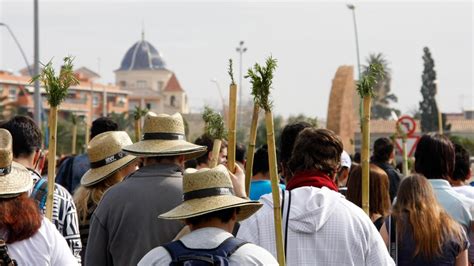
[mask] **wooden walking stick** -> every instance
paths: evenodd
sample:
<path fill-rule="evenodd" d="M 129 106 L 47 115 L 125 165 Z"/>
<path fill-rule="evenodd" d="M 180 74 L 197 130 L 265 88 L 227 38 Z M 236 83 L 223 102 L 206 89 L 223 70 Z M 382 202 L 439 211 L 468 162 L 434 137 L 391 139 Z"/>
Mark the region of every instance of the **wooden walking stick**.
<path fill-rule="evenodd" d="M 369 154 L 370 136 L 370 122 L 371 100 L 374 94 L 374 90 L 373 89 L 377 82 L 377 79 L 381 76 L 383 76 L 383 67 L 379 64 L 371 64 L 369 67 L 367 72 L 363 74 L 362 78 L 357 82 L 357 90 L 360 96 L 363 101 L 363 116 L 361 120 L 362 124 L 362 149 L 361 154 L 362 176 L 362 208 L 369 216 L 369 160 L 370 152 Z"/>
<path fill-rule="evenodd" d="M 205 133 L 209 136 L 214 140 L 213 147 L 209 164 L 209 168 L 213 168 L 218 165 L 218 160 L 222 142 L 222 140 L 225 136 L 226 132 L 225 131 L 223 117 L 218 113 L 206 106 L 202 117 L 205 123 Z"/>
<path fill-rule="evenodd" d="M 252 94 L 254 97 L 254 102 L 265 111 L 265 118 L 267 134 L 267 139 L 269 163 L 269 169 L 271 181 L 274 214 L 275 232 L 277 258 L 280 265 L 285 265 L 285 258 L 283 242 L 280 201 L 280 194 L 279 179 L 277 171 L 276 151 L 272 109 L 272 103 L 269 98 L 270 94 L 270 90 L 272 85 L 273 73 L 277 66 L 277 60 L 270 56 L 266 61 L 266 65 L 262 67 L 256 63 L 253 69 L 249 69 L 246 78 L 250 78 L 250 82 L 252 83 Z"/>
<path fill-rule="evenodd" d="M 250 187 L 251 181 L 253 174 L 253 165 L 255 149 L 256 142 L 257 128 L 258 124 L 259 112 L 260 108 L 259 108 L 258 104 L 254 103 L 253 113 L 252 118 L 250 132 L 248 148 L 247 148 L 245 176 L 246 180 L 245 181 L 245 186 L 247 195 L 250 195 Z"/>
<path fill-rule="evenodd" d="M 73 113 L 71 116 L 71 120 L 73 125 L 72 132 L 72 141 L 71 146 L 72 144 L 71 150 L 71 154 L 75 155 L 76 153 L 77 134 L 77 118 L 76 114 Z"/>
<path fill-rule="evenodd" d="M 227 166 L 229 170 L 233 173 L 235 172 L 236 150 L 236 141 L 237 113 L 237 85 L 235 84 L 233 74 L 232 59 L 229 59 L 229 66 L 228 73 L 231 79 L 231 83 L 229 87 L 229 111 L 228 115 L 229 119 L 228 124 L 228 149 L 227 147 L 228 155 Z"/>
<path fill-rule="evenodd" d="M 73 68 L 73 58 L 68 56 L 64 58 L 64 64 L 61 68 L 59 76 L 56 76 L 51 61 L 45 65 L 41 73 L 33 78 L 31 82 L 38 80 L 40 80 L 45 88 L 46 92 L 47 100 L 50 106 L 49 121 L 49 133 L 48 164 L 48 187 L 46 207 L 46 217 L 51 220 L 52 218 L 52 212 L 54 188 L 55 184 L 56 161 L 57 127 L 57 117 L 59 106 L 66 97 L 70 86 L 80 84 L 74 75 Z"/>
<path fill-rule="evenodd" d="M 135 135 L 135 139 L 137 142 L 140 141 L 141 137 L 141 118 L 147 114 L 148 113 L 148 109 L 146 108 L 140 108 L 140 106 L 135 106 L 135 110 L 133 111 L 134 123 Z"/>

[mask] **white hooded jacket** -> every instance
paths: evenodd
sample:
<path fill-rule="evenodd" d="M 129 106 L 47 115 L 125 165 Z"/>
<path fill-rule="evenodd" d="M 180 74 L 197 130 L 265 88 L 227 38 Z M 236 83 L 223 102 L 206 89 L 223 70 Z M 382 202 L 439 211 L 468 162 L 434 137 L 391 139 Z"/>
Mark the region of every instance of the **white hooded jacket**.
<path fill-rule="evenodd" d="M 342 195 L 327 188 L 302 187 L 291 190 L 291 204 L 290 208 L 286 257 L 287 265 L 395 265 L 379 233 L 367 215 L 358 207 L 345 199 Z M 253 243 L 266 249 L 276 257 L 272 194 L 263 195 L 260 200 L 264 205 L 258 212 L 241 223 L 237 237 Z M 285 201 L 288 201 L 289 191 L 285 191 Z"/>

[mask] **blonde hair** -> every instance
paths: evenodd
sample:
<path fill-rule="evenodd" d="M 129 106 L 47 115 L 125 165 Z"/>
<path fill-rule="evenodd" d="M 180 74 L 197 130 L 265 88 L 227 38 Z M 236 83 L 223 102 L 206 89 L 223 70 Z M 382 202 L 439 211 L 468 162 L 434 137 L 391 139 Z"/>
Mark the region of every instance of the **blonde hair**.
<path fill-rule="evenodd" d="M 117 171 L 112 175 L 106 178 L 100 182 L 91 186 L 86 186 L 80 185 L 76 190 L 73 196 L 74 202 L 76 206 L 78 217 L 80 222 L 84 223 L 87 219 L 88 214 L 89 210 L 89 203 L 92 202 L 96 206 L 98 205 L 104 193 L 112 186 L 122 181 L 124 177 L 121 173 L 121 171 Z"/>
<path fill-rule="evenodd" d="M 464 248 L 465 235 L 460 224 L 453 220 L 437 201 L 432 188 L 427 179 L 421 175 L 416 174 L 405 178 L 400 185 L 397 196 L 397 200 L 392 210 L 392 214 L 396 219 L 396 224 L 399 237 L 403 242 L 403 232 L 410 228 L 413 233 L 413 239 L 415 243 L 415 249 L 412 257 L 420 255 L 426 258 L 431 258 L 441 255 L 443 244 L 450 239 L 452 239 Z"/>

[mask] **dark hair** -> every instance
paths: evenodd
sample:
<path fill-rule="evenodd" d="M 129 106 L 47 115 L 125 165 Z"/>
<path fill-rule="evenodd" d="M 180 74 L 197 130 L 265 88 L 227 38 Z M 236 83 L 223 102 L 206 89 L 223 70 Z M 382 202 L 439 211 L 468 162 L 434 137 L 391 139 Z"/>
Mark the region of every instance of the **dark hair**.
<path fill-rule="evenodd" d="M 205 134 L 203 134 L 194 141 L 195 145 L 206 146 L 207 148 L 207 152 L 196 159 L 198 165 L 201 164 L 207 164 L 208 162 L 209 157 L 209 153 L 211 153 L 213 149 L 213 145 L 214 141 L 209 135 Z M 227 148 L 227 142 L 224 140 L 222 140 L 221 147 L 221 152 L 223 148 Z"/>
<path fill-rule="evenodd" d="M 41 132 L 39 128 L 36 124 L 34 120 L 29 117 L 25 116 L 16 116 L 8 121 L 0 125 L 0 127 L 6 129 L 11 133 L 13 142 L 13 154 L 15 158 L 22 156 L 29 156 L 39 149 L 41 148 L 42 140 L 42 136 Z"/>
<path fill-rule="evenodd" d="M 458 144 L 454 144 L 455 152 L 455 162 L 454 169 L 452 177 L 453 180 L 459 180 L 464 181 L 469 178 L 470 166 L 470 155 L 468 151 L 462 146 Z"/>
<path fill-rule="evenodd" d="M 282 131 L 280 141 L 280 160 L 282 163 L 286 163 L 290 160 L 295 142 L 296 139 L 299 133 L 306 128 L 313 127 L 309 123 L 301 121 L 302 122 L 298 122 L 291 124 L 285 126 Z"/>
<path fill-rule="evenodd" d="M 236 158 L 235 158 L 237 162 L 244 163 L 245 161 L 246 149 L 244 145 L 239 143 L 237 143 L 236 146 L 236 155 L 235 153 Z"/>
<path fill-rule="evenodd" d="M 239 206 L 234 208 L 230 208 L 217 211 L 198 216 L 185 219 L 185 223 L 188 224 L 195 226 L 199 225 L 205 222 L 209 221 L 214 218 L 219 218 L 219 220 L 223 223 L 228 223 L 231 219 L 234 214 L 234 212 L 238 215 L 240 210 Z"/>
<path fill-rule="evenodd" d="M 16 197 L 4 199 L 0 197 L 0 229 L 6 230 L 8 232 L 7 243 L 12 243 L 30 238 L 32 236 L 38 231 L 41 226 L 42 221 L 42 217 L 39 211 L 37 203 L 32 199 L 26 194 L 26 192 Z"/>
<path fill-rule="evenodd" d="M 93 121 L 90 131 L 90 139 L 92 139 L 96 136 L 102 133 L 110 131 L 115 131 L 119 130 L 118 128 L 118 124 L 111 119 L 107 117 L 100 117 Z"/>
<path fill-rule="evenodd" d="M 389 191 L 389 178 L 385 171 L 374 164 L 370 163 L 369 182 L 369 211 L 370 215 L 375 214 L 380 214 L 384 217 L 389 213 L 391 205 Z M 351 170 L 347 183 L 347 188 L 346 199 L 358 206 L 362 208 L 362 167 L 358 165 Z"/>
<path fill-rule="evenodd" d="M 207 164 L 208 160 L 208 153 L 211 152 L 212 152 L 213 145 L 213 141 L 211 137 L 206 134 L 203 134 L 194 141 L 195 144 L 197 145 L 206 146 L 207 148 L 207 152 L 202 155 L 201 156 L 196 158 L 197 164 Z"/>
<path fill-rule="evenodd" d="M 359 164 L 361 163 L 361 153 L 359 152 L 355 152 L 354 156 L 353 154 L 353 159 L 352 161 Z"/>
<path fill-rule="evenodd" d="M 430 133 L 422 136 L 417 145 L 415 153 L 415 172 L 422 174 L 429 179 L 447 179 L 452 176 L 454 170 L 455 156 L 454 147 L 451 141 L 446 136 L 435 133 Z"/>
<path fill-rule="evenodd" d="M 259 173 L 265 174 L 265 173 L 269 172 L 268 154 L 268 150 L 267 145 L 263 145 L 255 152 L 254 157 L 252 171 L 252 175 L 255 175 Z"/>
<path fill-rule="evenodd" d="M 372 158 L 374 162 L 388 162 L 393 152 L 394 148 L 393 144 L 392 143 L 389 138 L 381 137 L 383 138 L 379 138 L 374 142 L 373 149 L 373 158 Z"/>
<path fill-rule="evenodd" d="M 343 145 L 341 139 L 333 131 L 326 129 L 316 129 L 311 127 L 303 130 L 298 136 L 295 142 L 291 158 L 288 163 L 289 169 L 294 173 L 298 171 L 313 170 L 319 170 L 329 175 L 333 175 L 340 165 L 341 154 L 343 150 Z"/>

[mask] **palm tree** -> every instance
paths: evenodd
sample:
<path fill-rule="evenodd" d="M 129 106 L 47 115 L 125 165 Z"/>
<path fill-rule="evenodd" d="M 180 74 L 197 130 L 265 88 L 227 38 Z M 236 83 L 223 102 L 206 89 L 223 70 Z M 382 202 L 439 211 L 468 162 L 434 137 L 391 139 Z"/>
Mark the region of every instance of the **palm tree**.
<path fill-rule="evenodd" d="M 390 93 L 391 89 L 390 82 L 391 84 L 391 69 L 388 67 L 389 63 L 385 57 L 382 53 L 373 53 L 366 59 L 367 65 L 363 65 L 363 72 L 367 74 L 368 68 L 371 64 L 378 64 L 382 66 L 384 71 L 383 75 L 380 75 L 374 88 L 374 97 L 372 101 L 371 114 L 373 119 L 390 119 L 392 110 L 399 115 L 400 111 L 397 109 L 390 107 L 390 103 L 395 103 L 399 100 L 396 95 L 392 93 Z"/>

